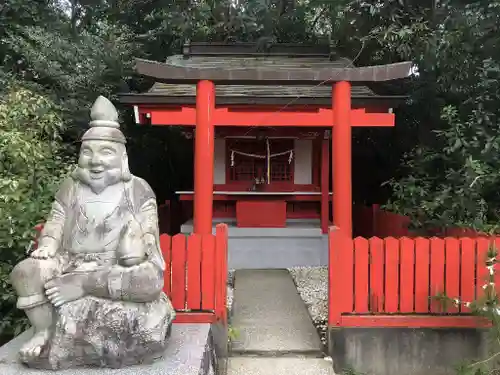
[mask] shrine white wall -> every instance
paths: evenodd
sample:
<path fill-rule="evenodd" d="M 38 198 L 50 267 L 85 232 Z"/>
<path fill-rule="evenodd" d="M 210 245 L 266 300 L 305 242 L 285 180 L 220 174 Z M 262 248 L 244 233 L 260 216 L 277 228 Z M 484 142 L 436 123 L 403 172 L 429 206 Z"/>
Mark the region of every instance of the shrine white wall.
<path fill-rule="evenodd" d="M 226 184 L 226 143 L 225 139 L 216 138 L 214 145 L 214 184 Z"/>
<path fill-rule="evenodd" d="M 294 184 L 312 184 L 312 162 L 313 144 L 312 140 L 295 139 L 294 144 Z"/>

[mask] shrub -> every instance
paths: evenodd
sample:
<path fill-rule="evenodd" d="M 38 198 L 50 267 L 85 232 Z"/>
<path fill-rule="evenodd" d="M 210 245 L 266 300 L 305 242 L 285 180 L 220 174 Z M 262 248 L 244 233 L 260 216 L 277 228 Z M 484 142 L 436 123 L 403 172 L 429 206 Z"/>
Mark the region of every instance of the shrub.
<path fill-rule="evenodd" d="M 27 322 L 22 312 L 15 308 L 16 297 L 9 282 L 9 274 L 13 266 L 22 259 L 34 236 L 34 226 L 48 214 L 56 189 L 71 167 L 69 157 L 64 156 L 61 140 L 59 136 L 63 126 L 60 114 L 62 110 L 46 96 L 27 89 L 16 82 L 10 82 L 0 100 L 0 278 L 0 285 L 2 292 L 0 299 L 0 341 L 20 332 L 25 327 Z"/>

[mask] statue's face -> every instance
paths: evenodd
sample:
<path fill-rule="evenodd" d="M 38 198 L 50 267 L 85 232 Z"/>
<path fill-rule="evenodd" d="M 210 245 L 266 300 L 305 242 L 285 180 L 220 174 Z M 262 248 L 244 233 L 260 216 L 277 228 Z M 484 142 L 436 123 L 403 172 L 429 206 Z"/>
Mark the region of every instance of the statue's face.
<path fill-rule="evenodd" d="M 120 181 L 122 172 L 122 165 L 125 154 L 125 146 L 119 143 L 97 140 L 90 140 L 82 142 L 78 163 L 80 171 L 80 178 L 86 183 L 95 191 L 101 191 L 106 187 Z"/>

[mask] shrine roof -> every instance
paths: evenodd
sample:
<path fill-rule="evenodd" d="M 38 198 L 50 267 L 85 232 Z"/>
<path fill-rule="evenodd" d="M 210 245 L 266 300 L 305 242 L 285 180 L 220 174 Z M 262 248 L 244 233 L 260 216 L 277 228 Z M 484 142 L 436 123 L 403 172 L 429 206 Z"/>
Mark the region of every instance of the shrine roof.
<path fill-rule="evenodd" d="M 144 104 L 176 103 L 187 104 L 194 102 L 196 94 L 196 82 L 203 79 L 211 80 L 216 83 L 216 95 L 218 103 L 233 104 L 281 104 L 295 98 L 299 103 L 331 103 L 331 82 L 345 80 L 352 81 L 352 97 L 354 101 L 401 101 L 407 97 L 401 96 L 377 96 L 366 84 L 408 77 L 411 73 L 411 62 L 406 62 L 386 65 L 356 68 L 351 60 L 337 56 L 325 45 L 314 46 L 277 44 L 265 53 L 255 51 L 256 47 L 253 43 L 225 44 L 196 43 L 184 47 L 183 54 L 171 56 L 163 63 L 140 59 L 136 59 L 136 71 L 140 74 L 153 78 L 157 81 L 148 92 L 137 94 L 120 94 L 120 100 L 125 103 Z"/>

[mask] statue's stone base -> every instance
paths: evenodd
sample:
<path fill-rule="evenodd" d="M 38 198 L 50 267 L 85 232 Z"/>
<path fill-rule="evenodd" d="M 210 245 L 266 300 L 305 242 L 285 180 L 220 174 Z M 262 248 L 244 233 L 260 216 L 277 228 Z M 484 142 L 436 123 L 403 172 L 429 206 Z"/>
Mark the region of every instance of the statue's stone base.
<path fill-rule="evenodd" d="M 213 364 L 216 362 L 215 353 L 210 335 L 210 324 L 174 324 L 167 348 L 163 357 L 152 364 L 127 367 L 119 369 L 97 368 L 75 368 L 59 371 L 31 369 L 22 364 L 18 360 L 18 352 L 20 348 L 32 335 L 31 331 L 25 332 L 12 340 L 0 348 L 0 375 L 7 375 L 109 375 L 210 375 L 214 374 Z"/>

